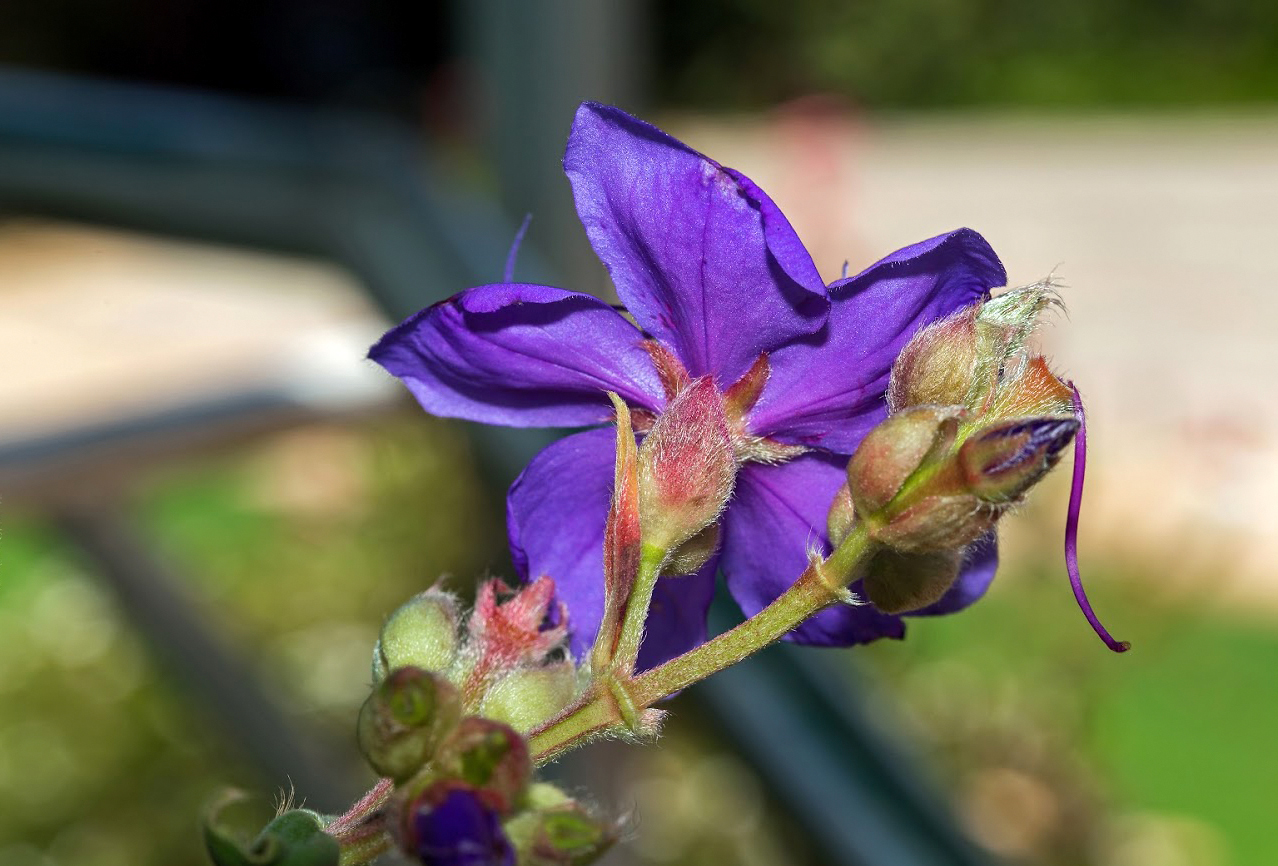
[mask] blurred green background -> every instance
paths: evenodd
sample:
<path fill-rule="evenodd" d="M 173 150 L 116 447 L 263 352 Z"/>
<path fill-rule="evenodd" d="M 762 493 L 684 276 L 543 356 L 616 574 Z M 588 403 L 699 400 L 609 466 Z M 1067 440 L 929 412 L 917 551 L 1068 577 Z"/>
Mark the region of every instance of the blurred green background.
<path fill-rule="evenodd" d="M 883 727 L 905 737 L 975 840 L 1008 863 L 1113 866 L 1213 866 L 1278 862 L 1272 818 L 1277 780 L 1278 558 L 1264 540 L 1272 507 L 1256 490 L 1275 477 L 1268 337 L 1269 225 L 1248 210 L 1269 201 L 1278 149 L 1278 6 L 1260 1 L 1033 4 L 986 0 L 912 0 L 895 3 L 662 1 L 625 5 L 627 65 L 602 95 L 590 83 L 561 87 L 573 100 L 617 95 L 770 189 L 833 277 L 843 256 L 867 263 L 893 248 L 874 229 L 941 207 L 922 195 L 878 196 L 870 170 L 833 204 L 810 191 L 825 175 L 795 177 L 795 157 L 875 167 L 878 152 L 894 154 L 923 188 L 953 181 L 954 220 L 996 206 L 1009 222 L 995 244 L 1024 283 L 1069 255 L 1086 277 L 1073 322 L 1060 322 L 1045 338 L 1061 362 L 1094 390 L 1102 454 L 1084 523 L 1084 570 L 1104 620 L 1136 649 L 1120 659 L 1105 652 L 1074 609 L 1059 556 L 1063 494 L 1060 478 L 1010 524 L 1006 560 L 991 596 L 961 615 L 912 624 L 908 639 L 848 651 L 849 680 L 868 688 Z M 506 567 L 501 500 L 486 487 L 465 427 L 425 417 L 406 402 L 350 420 L 308 424 L 137 473 L 119 506 L 177 575 L 200 613 L 241 651 L 289 717 L 351 760 L 351 732 L 378 623 L 399 601 L 443 577 L 460 590 Z M 0 493 L 0 864 L 7 866 L 166 866 L 201 862 L 196 821 L 204 804 L 228 784 L 271 796 L 273 789 L 144 642 L 41 505 Z M 0 9 L 0 63 L 27 69 L 196 88 L 269 102 L 365 112 L 411 125 L 448 175 L 501 195 L 516 218 L 542 202 L 512 194 L 488 140 L 484 27 L 519 18 L 504 5 L 325 2 L 92 4 L 67 1 Z M 620 863 L 810 863 L 811 851 L 707 720 L 679 705 L 660 747 L 607 753 L 624 770 L 609 805 L 641 816 Z M 1113 231 L 1085 209 L 1045 243 L 1015 229 L 1060 218 L 1063 200 L 1036 198 L 1031 178 L 1015 198 L 989 202 L 972 193 L 974 142 L 1013 141 L 1013 158 L 983 156 L 1014 188 L 1030 169 L 1057 169 L 1063 188 L 1097 182 L 1126 203 L 1138 168 L 1153 160 L 1169 170 L 1150 184 L 1176 202 L 1206 200 L 1258 234 L 1233 236 L 1203 207 L 1147 248 L 1138 243 L 1160 200 L 1133 197 Z M 525 133 L 529 152 L 558 152 L 567 126 L 556 119 Z M 553 215 L 540 239 L 553 266 L 584 279 L 561 244 Z M 554 14 L 589 24 L 584 3 L 556 2 Z M 522 170 L 565 187 L 553 159 Z M 1123 381 L 1150 403 L 1137 417 Z M 855 199 L 856 214 L 836 217 L 829 208 Z M 909 167 L 942 164 L 941 182 Z M 15 383 L 30 374 L 18 360 L 5 374 Z M 1198 352 L 1198 366 L 1167 366 Z M 74 254 L 93 261 L 94 240 Z"/>

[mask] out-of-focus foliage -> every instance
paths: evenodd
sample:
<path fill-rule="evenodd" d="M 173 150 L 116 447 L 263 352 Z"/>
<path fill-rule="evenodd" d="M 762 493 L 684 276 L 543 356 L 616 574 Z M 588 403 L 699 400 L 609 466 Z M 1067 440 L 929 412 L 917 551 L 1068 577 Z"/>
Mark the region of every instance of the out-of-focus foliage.
<path fill-rule="evenodd" d="M 794 0 L 782 4 L 765 0 L 659 0 L 655 11 L 653 76 L 662 102 L 695 107 L 762 107 L 814 91 L 835 93 L 866 107 L 1187 105 L 1262 101 L 1278 99 L 1278 5 L 1265 0 L 1075 0 L 1065 3 L 1028 3 L 1015 0 L 899 0 L 891 3 L 833 0 Z"/>
<path fill-rule="evenodd" d="M 1158 577 L 1132 565 L 1092 569 L 1097 604 L 1133 643 L 1133 651 L 1117 659 L 1102 647 L 1074 609 L 1060 565 L 1044 555 L 1040 565 L 1003 570 L 990 596 L 960 617 L 915 622 L 907 641 L 863 647 L 858 657 L 873 669 L 892 701 L 888 716 L 931 754 L 969 831 L 1011 863 L 1047 865 L 1137 866 L 1150 863 L 1202 866 L 1273 862 L 1278 856 L 1278 842 L 1270 831 L 1271 782 L 1278 774 L 1278 755 L 1269 744 L 1278 721 L 1278 701 L 1271 686 L 1273 666 L 1278 662 L 1278 635 L 1262 620 L 1247 622 L 1159 592 Z"/>
<path fill-rule="evenodd" d="M 383 617 L 405 598 L 448 573 L 463 593 L 487 569 L 502 569 L 505 553 L 493 503 L 485 502 L 459 430 L 414 414 L 402 422 L 379 422 L 370 429 L 314 428 L 279 437 L 235 455 L 190 465 L 149 483 L 134 506 L 142 529 L 198 600 L 200 610 L 252 665 L 294 720 L 351 751 L 333 759 L 353 763 L 355 717 L 368 688 L 370 654 Z M 274 792 L 242 762 L 238 751 L 149 651 L 104 588 L 57 535 L 35 520 L 7 516 L 0 551 L 0 862 L 7 866 L 167 866 L 204 863 L 198 819 L 215 793 L 234 785 L 268 801 Z"/>

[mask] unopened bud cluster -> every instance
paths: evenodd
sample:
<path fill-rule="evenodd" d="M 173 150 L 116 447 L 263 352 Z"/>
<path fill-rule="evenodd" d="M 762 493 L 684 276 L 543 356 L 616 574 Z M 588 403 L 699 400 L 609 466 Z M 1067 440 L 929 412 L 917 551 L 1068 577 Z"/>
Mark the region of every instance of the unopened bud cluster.
<path fill-rule="evenodd" d="M 856 524 L 863 524 L 870 538 L 881 546 L 864 575 L 865 593 L 876 606 L 891 614 L 920 609 L 940 599 L 956 579 L 964 548 L 988 532 L 1053 467 L 1078 430 L 1069 387 L 1050 371 L 1043 357 L 1032 355 L 1025 346 L 1041 312 L 1056 299 L 1049 285 L 1037 285 L 1008 292 L 984 304 L 973 305 L 921 330 L 903 349 L 893 369 L 888 393 L 890 416 L 865 437 L 847 466 L 848 479 L 829 512 L 830 537 L 836 545 Z"/>
<path fill-rule="evenodd" d="M 458 601 L 448 593 L 433 589 L 404 604 L 385 623 L 373 656 L 374 690 L 359 713 L 359 744 L 371 766 L 395 785 L 385 809 L 387 831 L 404 854 L 425 864 L 495 864 L 501 866 L 562 866 L 591 863 L 615 840 L 614 826 L 551 786 L 536 781 L 525 733 L 562 710 L 578 692 L 578 672 L 563 649 L 568 627 L 566 611 L 555 598 L 553 582 L 545 577 L 514 592 L 494 580 L 481 586 L 473 611 L 463 624 Z"/>

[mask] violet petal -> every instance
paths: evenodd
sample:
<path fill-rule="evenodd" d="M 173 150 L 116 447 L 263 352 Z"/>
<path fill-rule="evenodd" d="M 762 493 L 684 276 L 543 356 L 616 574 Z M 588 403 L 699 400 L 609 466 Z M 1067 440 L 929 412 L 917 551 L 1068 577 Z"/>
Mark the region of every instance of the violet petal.
<path fill-rule="evenodd" d="M 726 517 L 722 566 L 729 590 L 747 617 L 755 614 L 792 585 L 806 567 L 809 547 L 827 554 L 826 516 L 830 502 L 845 479 L 844 459 L 829 455 L 809 454 L 776 466 L 753 464 L 745 466 L 738 477 L 735 496 Z M 868 605 L 838 606 L 822 611 L 791 633 L 790 641 L 818 645 L 845 645 L 865 642 L 881 637 L 900 637 L 905 629 L 899 617 L 887 615 Z"/>
<path fill-rule="evenodd" d="M 510 426 L 578 426 L 606 421 L 613 413 L 604 392 L 612 389 L 633 405 L 656 410 L 664 403 L 663 389 L 649 355 L 639 345 L 644 336 L 620 314 L 592 296 L 538 285 L 507 283 L 475 287 L 423 310 L 387 333 L 370 351 L 369 357 L 403 380 L 424 408 L 435 415 Z"/>
<path fill-rule="evenodd" d="M 837 281 L 828 288 L 832 304 L 826 327 L 816 334 L 783 347 L 770 356 L 772 375 L 751 417 L 751 430 L 790 443 L 816 446 L 850 455 L 866 432 L 885 415 L 884 394 L 892 364 L 906 343 L 922 326 L 987 297 L 989 288 L 1006 283 L 1006 273 L 994 252 L 980 235 L 969 229 L 961 229 L 897 251 L 854 277 Z"/>
<path fill-rule="evenodd" d="M 742 375 L 759 354 L 820 328 L 828 308 L 824 286 L 810 256 L 776 205 L 749 180 L 694 151 L 663 132 L 613 107 L 584 103 L 577 112 L 563 162 L 573 187 L 578 213 L 598 256 L 608 269 L 621 299 L 643 328 L 673 348 L 694 376 L 713 373 L 724 387 Z"/>
<path fill-rule="evenodd" d="M 507 528 L 512 557 L 522 579 L 531 580 L 545 574 L 554 578 L 557 596 L 568 608 L 571 652 L 579 660 L 590 649 L 600 624 L 604 608 L 603 541 L 604 527 L 610 503 L 615 454 L 615 431 L 609 427 L 570 435 L 543 449 L 527 466 L 511 487 L 507 499 Z"/>

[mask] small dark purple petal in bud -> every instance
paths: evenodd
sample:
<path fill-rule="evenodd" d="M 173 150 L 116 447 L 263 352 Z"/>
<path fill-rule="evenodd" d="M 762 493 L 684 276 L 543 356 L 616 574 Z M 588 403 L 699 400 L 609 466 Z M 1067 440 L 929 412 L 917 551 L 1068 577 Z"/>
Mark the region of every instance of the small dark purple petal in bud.
<path fill-rule="evenodd" d="M 413 852 L 427 866 L 515 866 L 516 852 L 502 829 L 500 816 L 473 791 L 462 786 L 452 786 L 432 797 L 422 796 L 413 806 L 414 812 L 411 820 Z"/>
<path fill-rule="evenodd" d="M 1073 405 L 1079 425 L 1075 441 L 1074 467 L 1065 538 L 1065 558 L 1070 581 L 1077 603 L 1094 630 L 1110 649 L 1116 652 L 1127 652 L 1131 647 L 1130 642 L 1115 640 L 1099 621 L 1088 600 L 1082 584 L 1077 558 L 1077 535 L 1085 473 L 1086 455 L 1086 434 L 1085 417 L 1080 394 L 1071 381 L 1069 385 L 1072 393 Z"/>
<path fill-rule="evenodd" d="M 1074 418 L 1026 418 L 987 428 L 963 444 L 959 453 L 959 463 L 972 493 L 984 501 L 995 503 L 1013 502 L 1035 484 L 1055 465 L 1061 452 L 1071 440 L 1080 425 Z"/>

